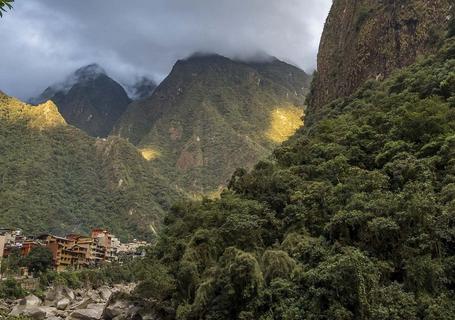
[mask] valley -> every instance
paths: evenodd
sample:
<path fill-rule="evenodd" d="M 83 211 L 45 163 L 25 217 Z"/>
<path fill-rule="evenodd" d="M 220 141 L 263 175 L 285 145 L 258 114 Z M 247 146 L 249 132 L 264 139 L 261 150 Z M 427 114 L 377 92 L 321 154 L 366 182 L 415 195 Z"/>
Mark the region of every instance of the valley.
<path fill-rule="evenodd" d="M 312 77 L 294 64 L 270 56 L 257 48 L 248 57 L 243 48 L 262 40 L 263 29 L 248 33 L 256 21 L 230 23 L 221 43 L 213 41 L 220 50 L 236 47 L 237 40 L 247 36 L 234 54 L 192 53 L 176 61 L 161 82 L 136 75 L 130 83 L 115 80 L 98 63 L 79 68 L 63 81 L 50 86 L 29 104 L 0 92 L 0 226 L 21 228 L 28 234 L 49 233 L 36 251 L 3 260 L 2 270 L 8 271 L 8 279 L 0 281 L 0 318 L 43 320 L 234 320 L 454 320 L 455 308 L 455 6 L 448 0 L 371 1 L 334 0 L 322 31 L 316 69 Z M 259 17 L 269 8 L 268 24 L 285 13 L 289 21 L 274 22 L 273 47 L 285 39 L 292 48 L 294 9 L 284 2 L 255 6 L 247 0 L 236 12 Z M 204 6 L 190 3 L 181 18 L 197 7 L 198 32 L 185 33 L 188 41 L 195 38 L 202 43 L 225 27 L 223 0 L 209 11 L 210 20 L 203 20 Z M 58 253 L 50 244 L 67 241 L 59 247 L 62 254 L 77 256 L 87 241 L 96 244 L 105 236 L 103 261 L 95 264 L 96 257 L 87 248 L 85 256 L 59 268 L 55 263 Z M 131 255 L 109 255 L 113 243 L 139 244 Z M 169 48 L 171 37 L 157 44 L 152 31 L 137 48 Z M 144 57 L 130 51 L 129 56 L 145 64 L 151 52 Z M 298 31 L 300 37 L 313 28 L 305 15 L 305 27 Z M 133 22 L 134 27 L 152 24 L 149 18 Z M 131 61 L 117 70 L 137 70 Z M 31 280 L 19 274 L 21 267 L 31 272 Z M 118 49 L 116 59 L 105 59 L 110 65 L 126 52 Z M 304 1 L 309 12 L 317 6 L 316 2 Z M 186 30 L 192 25 L 184 23 L 179 29 Z M 178 48 L 187 42 L 178 37 Z"/>

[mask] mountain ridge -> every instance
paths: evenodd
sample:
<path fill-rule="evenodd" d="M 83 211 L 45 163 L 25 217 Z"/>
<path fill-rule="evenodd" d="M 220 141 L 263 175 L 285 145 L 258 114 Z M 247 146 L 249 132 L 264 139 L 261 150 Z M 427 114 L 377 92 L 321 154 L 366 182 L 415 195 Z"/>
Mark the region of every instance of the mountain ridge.
<path fill-rule="evenodd" d="M 267 156 L 277 141 L 288 136 L 302 124 L 301 118 L 304 111 L 304 100 L 309 84 L 309 77 L 303 71 L 282 62 L 250 64 L 233 60 L 216 54 L 199 54 L 177 61 L 169 75 L 157 88 L 151 97 L 139 102 L 133 102 L 114 128 L 113 133 L 125 138 L 149 154 L 153 154 L 153 161 L 171 180 L 180 181 L 181 187 L 195 193 L 211 192 L 222 187 L 237 167 L 250 167 L 260 159 Z M 241 150 L 242 154 L 236 154 L 236 150 Z M 281 125 L 285 129 L 277 129 Z M 278 76 L 281 72 L 286 75 Z"/>
<path fill-rule="evenodd" d="M 73 125 L 81 129 L 90 135 L 96 137 L 107 137 L 115 124 L 129 105 L 131 101 L 123 87 L 118 83 L 107 75 L 104 69 L 97 64 L 92 64 L 79 68 L 64 81 L 55 85 L 48 87 L 39 97 L 29 100 L 34 104 L 38 104 L 51 99 L 58 107 L 60 112 L 69 124 Z"/>
<path fill-rule="evenodd" d="M 133 145 L 120 138 L 96 139 L 87 135 L 82 131 L 66 123 L 55 105 L 50 101 L 38 106 L 32 106 L 0 93 L 0 177 L 0 225 L 18 227 L 30 234 L 49 232 L 60 234 L 75 232 L 87 233 L 93 227 L 107 228 L 125 240 L 135 238 L 152 239 L 159 228 L 165 211 L 169 210 L 172 202 L 184 195 L 156 172 Z"/>

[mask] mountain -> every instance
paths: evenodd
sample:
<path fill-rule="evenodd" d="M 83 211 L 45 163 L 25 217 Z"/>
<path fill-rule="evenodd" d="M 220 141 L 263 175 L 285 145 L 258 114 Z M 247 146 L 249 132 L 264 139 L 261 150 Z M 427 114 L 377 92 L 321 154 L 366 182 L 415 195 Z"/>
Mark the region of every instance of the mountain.
<path fill-rule="evenodd" d="M 309 99 L 309 108 L 307 122 L 309 124 L 322 117 L 324 105 L 337 98 L 348 96 L 353 93 L 368 79 L 381 79 L 391 74 L 394 70 L 414 63 L 419 56 L 434 53 L 445 36 L 450 15 L 449 11 L 454 2 L 450 0 L 437 0 L 386 1 L 364 0 L 357 1 L 341 0 L 334 0 L 331 10 L 326 22 L 319 49 L 317 72 L 313 85 L 312 93 Z"/>
<path fill-rule="evenodd" d="M 133 145 L 117 137 L 106 139 L 94 139 L 80 130 L 67 124 L 52 101 L 33 107 L 0 92 L 0 225 L 4 227 L 20 227 L 28 234 L 47 232 L 62 234 L 70 232 L 87 232 L 93 227 L 106 227 L 123 239 L 142 238 L 151 238 L 162 220 L 164 213 L 179 196 L 179 192 L 154 170 Z"/>
<path fill-rule="evenodd" d="M 126 86 L 128 94 L 133 100 L 142 100 L 147 98 L 151 96 L 156 88 L 157 86 L 156 82 L 146 77 L 141 77 L 132 85 L 128 85 Z"/>
<path fill-rule="evenodd" d="M 329 319 L 364 320 L 400 319 L 428 320 L 433 319 L 454 320 L 455 309 L 455 37 L 447 40 L 437 52 L 409 67 L 394 73 L 385 80 L 373 79 L 361 85 L 355 94 L 332 102 L 324 108 L 331 111 L 322 120 L 300 130 L 274 152 L 272 158 L 259 162 L 250 173 L 239 169 L 230 181 L 230 190 L 223 193 L 220 199 L 180 204 L 166 217 L 162 235 L 151 255 L 147 257 L 143 267 L 159 271 L 138 285 L 135 293 L 147 302 L 154 301 L 152 307 L 161 319 L 301 319 L 306 320 Z"/>
<path fill-rule="evenodd" d="M 251 63 L 236 61 L 217 55 L 195 55 L 187 59 L 178 61 L 167 78 L 160 84 L 148 99 L 132 103 L 120 120 L 113 133 L 127 139 L 141 149 L 159 171 L 170 180 L 175 182 L 185 190 L 197 194 L 215 191 L 225 185 L 236 168 L 243 167 L 250 168 L 259 160 L 267 157 L 275 146 L 294 133 L 297 128 L 301 126 L 304 109 L 304 101 L 311 78 L 298 68 L 274 59 L 269 62 Z"/>
<path fill-rule="evenodd" d="M 92 64 L 81 68 L 76 71 L 63 82 L 47 88 L 39 97 L 29 100 L 33 104 L 38 104 L 51 99 L 57 105 L 60 112 L 68 123 L 77 127 L 93 137 L 106 137 L 110 132 L 131 101 L 122 86 L 106 75 L 105 71 L 100 66 Z"/>

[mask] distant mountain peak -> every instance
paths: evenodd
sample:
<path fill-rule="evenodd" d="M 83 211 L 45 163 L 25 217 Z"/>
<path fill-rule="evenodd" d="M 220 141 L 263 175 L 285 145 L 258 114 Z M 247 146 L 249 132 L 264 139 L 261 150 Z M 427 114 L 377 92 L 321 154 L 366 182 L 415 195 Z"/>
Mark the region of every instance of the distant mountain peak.
<path fill-rule="evenodd" d="M 82 81 L 89 81 L 93 80 L 99 76 L 100 75 L 106 75 L 106 71 L 99 65 L 97 63 L 93 63 L 78 69 L 74 72 L 74 76 L 77 80 Z"/>
<path fill-rule="evenodd" d="M 132 143 L 138 146 L 145 158 L 153 163 L 163 176 L 187 192 L 197 194 L 214 191 L 225 185 L 237 167 L 251 168 L 259 159 L 267 157 L 275 145 L 285 139 L 302 124 L 305 97 L 309 87 L 309 76 L 303 71 L 293 66 L 283 63 L 278 65 L 264 63 L 256 66 L 248 63 L 227 58 L 217 54 L 197 53 L 176 63 L 171 72 L 148 99 L 135 102 L 130 105 L 114 127 L 113 134 L 126 138 Z"/>
<path fill-rule="evenodd" d="M 179 61 L 198 61 L 196 60 L 203 61 L 232 61 L 244 63 L 277 63 L 277 62 L 282 63 L 279 59 L 271 55 L 264 52 L 259 52 L 253 55 L 245 56 L 240 56 L 228 57 L 217 53 L 203 52 L 196 52 L 184 59 Z"/>
<path fill-rule="evenodd" d="M 105 71 L 100 65 L 94 63 L 82 67 L 73 72 L 63 81 L 49 87 L 38 97 L 30 100 L 31 104 L 38 105 L 49 100 L 53 101 L 68 124 L 75 126 L 92 136 L 99 137 L 106 137 L 112 129 L 115 123 L 123 113 L 128 105 L 131 101 L 124 89 L 121 85 L 107 75 Z"/>

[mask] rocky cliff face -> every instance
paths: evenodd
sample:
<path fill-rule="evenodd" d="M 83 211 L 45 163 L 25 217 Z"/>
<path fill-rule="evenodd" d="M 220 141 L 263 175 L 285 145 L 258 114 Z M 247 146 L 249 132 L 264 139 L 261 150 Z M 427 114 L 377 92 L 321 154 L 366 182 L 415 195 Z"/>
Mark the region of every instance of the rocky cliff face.
<path fill-rule="evenodd" d="M 453 0 L 342 0 L 334 0 L 322 37 L 318 57 L 318 73 L 314 81 L 306 121 L 307 125 L 320 117 L 324 105 L 337 98 L 350 95 L 366 80 L 370 78 L 382 78 L 387 76 L 394 70 L 412 64 L 418 56 L 434 52 L 439 46 L 441 39 L 445 36 L 450 15 L 449 13 Z"/>

